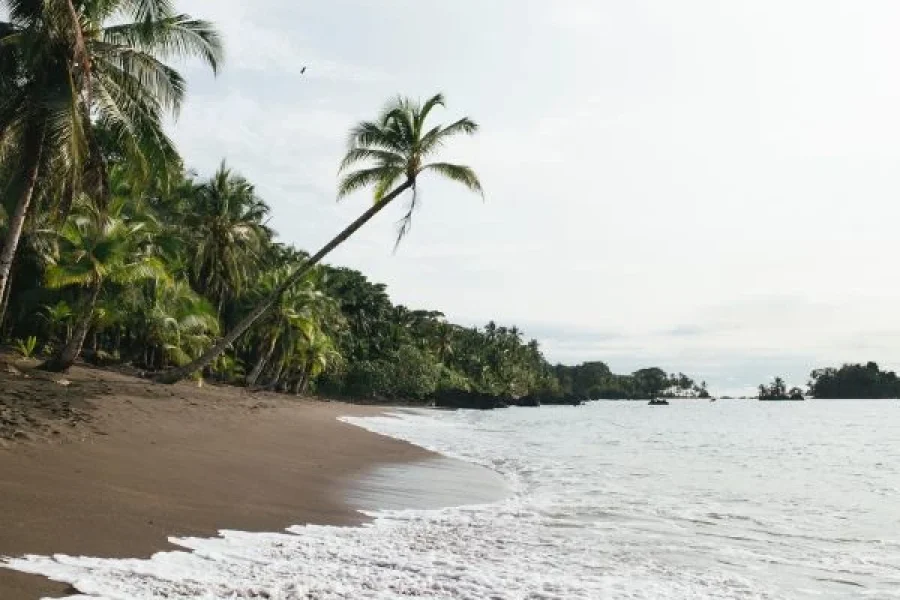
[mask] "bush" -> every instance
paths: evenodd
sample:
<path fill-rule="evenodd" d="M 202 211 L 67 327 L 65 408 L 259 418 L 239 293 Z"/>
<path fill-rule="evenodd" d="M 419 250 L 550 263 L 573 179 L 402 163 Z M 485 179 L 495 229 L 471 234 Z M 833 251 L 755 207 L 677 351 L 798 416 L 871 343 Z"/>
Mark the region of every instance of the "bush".
<path fill-rule="evenodd" d="M 397 398 L 423 400 L 436 392 L 441 373 L 441 365 L 431 356 L 410 345 L 403 345 L 396 353 L 390 369 L 390 384 L 392 395 Z"/>
<path fill-rule="evenodd" d="M 23 358 L 28 359 L 33 357 L 38 344 L 37 338 L 34 336 L 30 336 L 24 340 L 20 339 L 15 339 L 15 351 Z"/>
<path fill-rule="evenodd" d="M 471 391 L 473 388 L 471 381 L 465 375 L 441 364 L 437 387 L 438 390 L 458 390 Z"/>
<path fill-rule="evenodd" d="M 373 398 L 379 396 L 390 396 L 390 389 L 388 371 L 390 366 L 383 361 L 360 361 L 351 364 L 345 373 L 341 387 L 341 393 L 349 397 L 360 398 Z"/>

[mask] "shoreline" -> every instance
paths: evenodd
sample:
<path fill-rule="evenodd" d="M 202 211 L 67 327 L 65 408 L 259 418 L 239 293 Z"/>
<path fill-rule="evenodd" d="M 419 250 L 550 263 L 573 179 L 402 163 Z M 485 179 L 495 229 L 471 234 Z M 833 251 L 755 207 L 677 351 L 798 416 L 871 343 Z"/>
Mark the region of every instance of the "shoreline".
<path fill-rule="evenodd" d="M 67 554 L 117 558 L 145 558 L 159 551 L 179 549 L 168 542 L 168 537 L 215 537 L 221 529 L 271 532 L 302 524 L 355 525 L 366 520 L 346 497 L 349 483 L 380 466 L 418 463 L 440 456 L 405 442 L 376 434 L 337 419 L 341 416 L 364 416 L 382 413 L 386 408 L 293 398 L 223 386 L 181 384 L 164 387 L 116 373 L 78 367 L 62 379 L 3 372 L 0 415 L 9 414 L 11 402 L 34 403 L 37 395 L 67 402 L 67 410 L 38 412 L 30 431 L 23 431 L 0 448 L 0 556 Z M 0 597 L 28 600 L 74 594 L 72 586 L 0 567 Z"/>

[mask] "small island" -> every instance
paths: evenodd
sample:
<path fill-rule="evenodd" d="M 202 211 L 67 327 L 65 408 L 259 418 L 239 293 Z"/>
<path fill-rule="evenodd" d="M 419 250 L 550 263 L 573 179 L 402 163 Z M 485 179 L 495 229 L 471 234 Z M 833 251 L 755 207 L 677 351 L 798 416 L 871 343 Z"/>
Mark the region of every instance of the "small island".
<path fill-rule="evenodd" d="M 785 381 L 780 377 L 775 377 L 772 383 L 768 385 L 761 384 L 758 389 L 758 399 L 761 401 L 801 401 L 805 400 L 803 392 L 799 387 L 793 387 L 788 391 Z"/>

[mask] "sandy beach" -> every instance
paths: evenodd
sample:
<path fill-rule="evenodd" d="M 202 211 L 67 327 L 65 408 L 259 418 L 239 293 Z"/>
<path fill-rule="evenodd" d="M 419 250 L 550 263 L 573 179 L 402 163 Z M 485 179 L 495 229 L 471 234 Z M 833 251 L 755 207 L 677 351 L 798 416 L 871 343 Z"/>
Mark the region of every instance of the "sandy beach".
<path fill-rule="evenodd" d="M 0 556 L 57 553 L 114 557 L 143 557 L 169 548 L 168 536 L 213 535 L 220 529 L 275 531 L 300 523 L 349 524 L 360 521 L 358 513 L 342 499 L 348 480 L 378 465 L 419 461 L 433 456 L 422 449 L 370 433 L 338 421 L 338 416 L 375 414 L 381 409 L 291 398 L 235 388 L 190 384 L 163 387 L 134 377 L 79 367 L 63 377 L 4 367 L 0 383 Z M 0 599 L 29 600 L 72 593 L 71 587 L 0 568 Z"/>

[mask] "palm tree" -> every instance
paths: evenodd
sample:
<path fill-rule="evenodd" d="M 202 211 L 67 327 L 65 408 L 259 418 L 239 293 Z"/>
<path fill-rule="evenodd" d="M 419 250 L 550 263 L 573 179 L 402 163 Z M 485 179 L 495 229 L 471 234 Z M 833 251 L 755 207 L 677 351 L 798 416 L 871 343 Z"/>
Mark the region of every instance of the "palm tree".
<path fill-rule="evenodd" d="M 193 240 L 193 280 L 197 289 L 215 301 L 220 314 L 224 301 L 235 298 L 241 292 L 249 277 L 259 265 L 265 244 L 271 237 L 271 232 L 264 224 L 270 208 L 257 197 L 254 188 L 247 180 L 231 171 L 223 161 L 215 174 L 206 182 L 193 186 L 193 190 L 183 223 L 189 238 Z"/>
<path fill-rule="evenodd" d="M 216 72 L 222 53 L 219 37 L 210 24 L 175 12 L 169 0 L 0 0 L 10 19 L 0 23 L 0 172 L 13 174 L 4 178 L 5 196 L 15 200 L 13 206 L 7 206 L 8 224 L 0 253 L 0 298 L 5 298 L 11 268 L 25 224 L 35 200 L 46 199 L 64 213 L 82 190 L 102 206 L 109 198 L 105 156 L 96 130 L 108 131 L 120 152 L 148 171 L 158 170 L 177 156 L 161 125 L 163 112 L 178 113 L 184 95 L 185 81 L 165 60 L 199 55 Z"/>
<path fill-rule="evenodd" d="M 46 276 L 48 286 L 55 289 L 73 286 L 85 288 L 87 294 L 84 311 L 59 355 L 44 366 L 49 370 L 60 371 L 68 369 L 80 354 L 94 315 L 104 283 L 127 285 L 149 279 L 167 279 L 165 267 L 158 258 L 145 252 L 143 247 L 148 237 L 146 222 L 127 219 L 119 214 L 122 203 L 118 200 L 105 211 L 84 200 L 67 220 L 60 232 L 56 250 L 49 260 Z"/>
<path fill-rule="evenodd" d="M 280 297 L 276 305 L 261 318 L 261 330 L 260 344 L 256 347 L 264 349 L 259 355 L 255 365 L 246 378 L 247 386 L 254 387 L 264 368 L 272 361 L 278 342 L 293 330 L 297 330 L 304 336 L 310 336 L 315 326 L 315 316 L 317 305 L 324 296 L 316 288 L 318 281 L 314 278 L 307 278 L 299 285 L 292 288 Z M 259 295 L 264 298 L 271 294 L 291 273 L 289 268 L 283 267 L 263 274 L 259 286 Z M 293 348 L 293 344 L 289 344 L 289 350 Z"/>
<path fill-rule="evenodd" d="M 441 363 L 445 363 L 454 353 L 454 329 L 452 325 L 442 321 L 439 325 L 435 339 L 436 351 L 438 359 Z"/>
<path fill-rule="evenodd" d="M 312 334 L 306 337 L 302 342 L 299 349 L 300 359 L 300 370 L 301 374 L 295 385 L 294 393 L 301 394 L 306 393 L 310 382 L 314 380 L 332 365 L 342 360 L 341 355 L 334 346 L 333 340 L 322 332 L 314 330 Z"/>
<path fill-rule="evenodd" d="M 155 285 L 150 300 L 150 307 L 144 311 L 141 327 L 145 345 L 144 365 L 150 368 L 165 368 L 168 364 L 183 365 L 197 357 L 212 344 L 215 338 L 220 332 L 220 326 L 214 308 L 207 300 L 196 293 L 185 280 L 170 281 L 162 280 Z"/>
<path fill-rule="evenodd" d="M 75 315 L 70 306 L 65 301 L 61 300 L 55 304 L 43 306 L 43 312 L 41 316 L 46 322 L 48 326 L 51 341 L 61 341 L 62 344 L 66 344 L 71 336 L 72 332 L 72 321 Z"/>
<path fill-rule="evenodd" d="M 418 179 L 421 174 L 431 172 L 461 183 L 470 190 L 483 194 L 481 183 L 473 170 L 467 166 L 449 163 L 428 161 L 449 139 L 460 134 L 474 134 L 478 128 L 476 123 L 468 118 L 463 118 L 447 126 L 426 127 L 426 120 L 435 107 L 444 105 L 444 95 L 437 94 L 422 104 L 401 97 L 389 104 L 377 120 L 359 123 L 351 132 L 348 151 L 340 167 L 342 173 L 362 163 L 370 165 L 346 173 L 339 183 L 338 196 L 342 198 L 365 187 L 374 186 L 374 204 L 302 265 L 276 290 L 245 317 L 212 348 L 190 364 L 163 374 L 157 381 L 172 383 L 206 367 L 230 346 L 290 288 L 303 278 L 305 274 L 391 202 L 406 192 L 411 191 L 411 199 L 397 238 L 398 243 L 408 231 L 416 204 Z"/>

